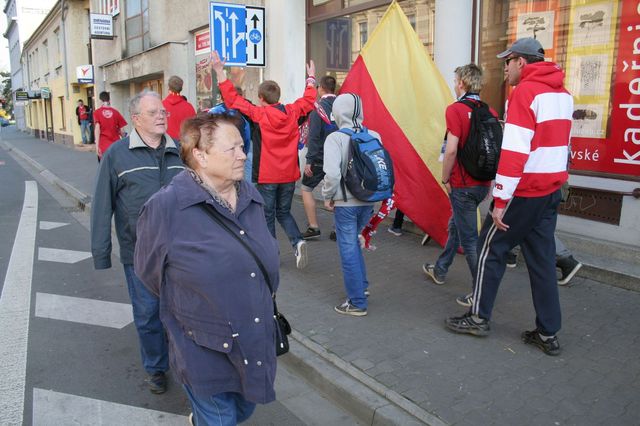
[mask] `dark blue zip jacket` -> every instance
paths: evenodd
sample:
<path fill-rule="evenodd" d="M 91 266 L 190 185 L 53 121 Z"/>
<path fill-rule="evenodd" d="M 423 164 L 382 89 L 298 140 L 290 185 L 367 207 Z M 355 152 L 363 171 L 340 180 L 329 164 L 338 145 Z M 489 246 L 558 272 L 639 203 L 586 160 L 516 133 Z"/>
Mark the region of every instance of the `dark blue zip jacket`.
<path fill-rule="evenodd" d="M 136 224 L 141 208 L 148 199 L 161 188 L 168 184 L 174 176 L 184 169 L 176 143 L 165 133 L 164 151 L 148 147 L 134 129 L 131 135 L 111 145 L 102 158 L 99 169 L 91 209 L 91 245 L 95 269 L 106 269 L 111 267 L 111 253 L 112 249 L 111 232 L 112 216 L 115 216 L 115 228 L 120 248 L 120 262 L 126 265 L 132 264 L 136 238 Z"/>
<path fill-rule="evenodd" d="M 275 291 L 279 282 L 279 256 L 277 242 L 267 229 L 262 198 L 256 189 L 246 181 L 241 180 L 235 214 L 221 207 L 185 170 L 147 202 L 140 216 L 134 266 L 137 276 L 160 299 L 160 316 L 168 335 L 171 369 L 180 381 L 203 399 L 222 392 L 239 392 L 248 400 L 259 404 L 275 400 L 274 384 L 276 369 L 274 310 L 270 292 L 263 274 L 248 250 L 205 212 L 201 204 L 206 203 L 218 211 L 228 226 L 249 245 L 263 263 Z"/>

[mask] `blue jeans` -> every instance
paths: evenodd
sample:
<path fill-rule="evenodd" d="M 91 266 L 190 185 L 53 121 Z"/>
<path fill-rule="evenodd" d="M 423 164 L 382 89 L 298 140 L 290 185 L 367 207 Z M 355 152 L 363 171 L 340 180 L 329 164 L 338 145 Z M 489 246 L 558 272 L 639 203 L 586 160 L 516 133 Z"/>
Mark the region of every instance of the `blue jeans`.
<path fill-rule="evenodd" d="M 258 184 L 257 188 L 264 200 L 265 218 L 270 232 L 274 238 L 276 237 L 275 228 L 275 220 L 276 218 L 284 230 L 293 246 L 302 240 L 302 236 L 295 220 L 290 211 L 295 188 L 295 182 L 290 183 L 272 184 Z"/>
<path fill-rule="evenodd" d="M 164 372 L 168 370 L 168 347 L 165 332 L 159 317 L 159 300 L 154 294 L 149 291 L 135 274 L 133 265 L 123 265 L 133 310 L 134 323 L 138 332 L 142 362 L 147 373 L 152 374 L 160 372 Z"/>
<path fill-rule="evenodd" d="M 80 120 L 82 144 L 87 144 L 90 142 L 91 138 L 91 125 L 89 120 Z"/>
<path fill-rule="evenodd" d="M 367 309 L 367 299 L 364 293 L 369 284 L 367 279 L 364 259 L 359 241 L 358 236 L 369 221 L 373 212 L 372 206 L 368 205 L 367 206 L 347 207 L 336 207 L 334 213 L 337 242 L 341 260 L 344 284 L 347 296 L 353 305 L 359 308 Z"/>
<path fill-rule="evenodd" d="M 472 282 L 476 274 L 477 263 L 478 259 L 477 254 L 478 227 L 477 223 L 477 210 L 478 206 L 484 199 L 488 193 L 489 187 L 483 186 L 475 186 L 464 188 L 452 188 L 450 199 L 453 213 L 448 224 L 448 238 L 443 252 L 442 252 L 435 265 L 435 273 L 438 278 L 444 279 L 459 247 L 463 248 L 465 257 L 471 274 Z"/>
<path fill-rule="evenodd" d="M 241 394 L 233 392 L 224 392 L 219 394 L 213 395 L 208 398 L 201 398 L 195 395 L 187 385 L 183 385 L 190 401 L 193 413 L 195 426 L 233 426 L 246 420 L 252 415 L 256 407 L 256 404 L 245 400 Z"/>

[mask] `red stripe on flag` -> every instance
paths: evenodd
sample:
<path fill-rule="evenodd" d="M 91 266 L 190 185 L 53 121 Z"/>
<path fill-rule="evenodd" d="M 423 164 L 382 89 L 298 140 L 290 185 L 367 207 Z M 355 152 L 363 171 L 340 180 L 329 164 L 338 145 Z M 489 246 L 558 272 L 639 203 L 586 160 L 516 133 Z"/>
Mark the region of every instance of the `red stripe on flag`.
<path fill-rule="evenodd" d="M 399 208 L 420 228 L 428 234 L 441 245 L 445 245 L 448 234 L 447 226 L 451 213 L 450 201 L 440 186 L 439 180 L 434 177 L 394 119 L 381 98 L 361 56 L 359 56 L 351 68 L 341 88 L 340 93 L 355 93 L 362 98 L 364 114 L 364 126 L 380 133 L 384 145 L 391 155 L 394 166 L 395 180 L 395 200 Z"/>

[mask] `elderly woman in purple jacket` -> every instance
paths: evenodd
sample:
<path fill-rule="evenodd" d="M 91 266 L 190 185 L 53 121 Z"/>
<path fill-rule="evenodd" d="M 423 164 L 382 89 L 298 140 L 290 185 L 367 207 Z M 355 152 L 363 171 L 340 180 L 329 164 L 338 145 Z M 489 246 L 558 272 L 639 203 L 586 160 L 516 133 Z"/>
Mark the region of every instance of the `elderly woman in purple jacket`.
<path fill-rule="evenodd" d="M 171 369 L 183 385 L 190 400 L 196 425 L 233 425 L 246 419 L 253 413 L 256 403 L 267 403 L 275 399 L 274 382 L 276 372 L 275 335 L 272 296 L 264 275 L 249 251 L 232 235 L 214 220 L 206 209 L 215 209 L 216 216 L 247 243 L 263 264 L 275 291 L 279 280 L 279 258 L 277 242 L 268 231 L 264 215 L 262 198 L 254 187 L 243 179 L 244 161 L 243 142 L 234 117 L 223 114 L 197 117 L 186 121 L 182 127 L 181 155 L 188 169 L 177 175 L 169 185 L 154 195 L 143 207 L 137 227 L 137 241 L 134 260 L 136 272 L 145 285 L 160 298 L 160 316 L 168 335 Z"/>

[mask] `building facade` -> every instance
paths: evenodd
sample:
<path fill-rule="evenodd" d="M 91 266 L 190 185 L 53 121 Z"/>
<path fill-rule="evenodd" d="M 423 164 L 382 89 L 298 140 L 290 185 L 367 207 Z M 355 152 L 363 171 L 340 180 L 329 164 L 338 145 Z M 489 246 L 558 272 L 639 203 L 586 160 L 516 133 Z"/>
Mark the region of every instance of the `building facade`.
<path fill-rule="evenodd" d="M 485 87 L 481 95 L 485 101 L 502 114 L 510 89 L 504 82 L 503 62 L 495 57 L 519 37 L 534 36 L 543 44 L 548 59 L 558 63 L 566 72 L 566 85 L 575 97 L 570 181 L 572 190 L 569 200 L 562 205 L 558 228 L 572 234 L 640 247 L 640 201 L 633 194 L 640 195 L 640 129 L 634 123 L 640 120 L 640 68 L 636 65 L 640 39 L 638 2 L 627 0 L 399 0 L 399 4 L 447 82 L 452 86 L 454 68 L 470 62 L 480 63 L 485 72 Z M 71 9 L 78 7 L 86 9 L 109 16 L 113 25 L 113 37 L 90 40 L 91 56 L 86 58 L 86 22 L 67 23 L 66 45 L 69 71 L 79 64 L 94 64 L 95 94 L 105 89 L 111 93 L 112 103 L 130 121 L 127 104 L 132 95 L 147 87 L 166 97 L 168 78 L 173 75 L 181 76 L 185 83 L 183 94 L 199 110 L 220 101 L 215 78 L 208 64 L 210 48 L 208 0 L 193 0 L 187 3 L 177 0 L 88 0 L 63 2 Z M 341 83 L 391 1 L 387 0 L 311 0 L 286 2 L 281 0 L 237 0 L 233 3 L 265 7 L 265 67 L 229 68 L 229 77 L 235 84 L 243 87 L 248 98 L 257 103 L 257 87 L 262 80 L 273 79 L 281 85 L 283 102 L 295 100 L 304 86 L 304 63 L 311 58 L 315 60 L 318 75 L 330 73 Z M 31 89 L 47 86 L 52 89 L 52 117 L 46 115 L 46 101 L 34 101 L 30 121 L 41 132 L 49 121 L 59 128 L 53 134 L 73 134 L 77 144 L 80 138 L 70 122 L 77 97 L 87 99 L 91 88 L 73 83 L 68 73 L 68 84 L 53 83 L 58 63 L 45 75 L 30 74 Z M 45 39 L 52 45 L 56 26 L 53 11 L 38 31 L 38 40 L 29 40 L 29 54 L 21 56 L 32 62 L 42 51 Z M 66 108 L 56 112 L 58 102 Z"/>
<path fill-rule="evenodd" d="M 21 57 L 24 42 L 30 37 L 43 20 L 50 10 L 56 0 L 44 0 L 37 2 L 31 2 L 24 0 L 7 0 L 3 11 L 6 16 L 7 22 L 7 29 L 3 36 L 8 40 L 10 60 L 11 78 L 14 106 L 14 115 L 17 128 L 21 130 L 27 130 L 24 111 L 25 109 L 26 101 L 16 99 L 16 92 L 25 90 L 25 81 L 23 78 L 23 72 L 21 64 Z"/>

